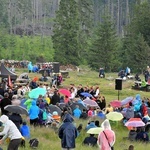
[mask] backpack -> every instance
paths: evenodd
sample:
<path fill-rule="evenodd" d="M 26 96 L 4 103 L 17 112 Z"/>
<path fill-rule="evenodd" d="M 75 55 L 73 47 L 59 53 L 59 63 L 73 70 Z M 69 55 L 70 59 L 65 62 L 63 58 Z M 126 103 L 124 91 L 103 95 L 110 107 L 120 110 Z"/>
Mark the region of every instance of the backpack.
<path fill-rule="evenodd" d="M 39 142 L 35 137 L 33 140 L 32 138 L 29 142 L 30 147 L 33 148 L 37 148 L 39 144 Z"/>
<path fill-rule="evenodd" d="M 42 118 L 43 120 L 47 120 L 48 117 L 47 114 L 46 110 L 43 110 Z"/>

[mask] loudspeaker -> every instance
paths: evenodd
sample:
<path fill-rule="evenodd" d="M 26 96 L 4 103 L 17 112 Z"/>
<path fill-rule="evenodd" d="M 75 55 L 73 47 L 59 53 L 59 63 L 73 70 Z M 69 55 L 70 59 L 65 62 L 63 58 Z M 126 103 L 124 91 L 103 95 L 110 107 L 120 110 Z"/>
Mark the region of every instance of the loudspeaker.
<path fill-rule="evenodd" d="M 116 79 L 115 82 L 115 90 L 122 90 L 122 79 Z"/>
<path fill-rule="evenodd" d="M 59 73 L 60 71 L 60 67 L 59 62 L 55 62 L 54 64 L 53 62 L 53 72 L 55 73 Z"/>

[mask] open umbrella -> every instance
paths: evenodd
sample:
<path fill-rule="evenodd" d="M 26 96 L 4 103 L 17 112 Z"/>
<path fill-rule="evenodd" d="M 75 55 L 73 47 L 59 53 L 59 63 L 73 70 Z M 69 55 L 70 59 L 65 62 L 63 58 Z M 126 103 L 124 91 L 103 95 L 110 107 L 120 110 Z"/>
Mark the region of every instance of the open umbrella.
<path fill-rule="evenodd" d="M 109 120 L 114 121 L 119 121 L 123 119 L 123 115 L 121 113 L 117 112 L 108 112 L 110 113 L 106 114 L 106 118 Z"/>
<path fill-rule="evenodd" d="M 133 100 L 133 97 L 128 97 L 124 99 L 121 101 L 121 106 L 126 105 Z"/>
<path fill-rule="evenodd" d="M 57 111 L 58 115 L 61 115 L 62 112 L 60 108 L 55 105 L 49 105 L 50 112 L 51 114 L 55 111 Z"/>
<path fill-rule="evenodd" d="M 110 101 L 110 105 L 115 108 L 117 107 L 121 107 L 121 102 L 117 100 L 115 100 L 111 102 Z"/>
<path fill-rule="evenodd" d="M 59 89 L 59 91 L 58 92 L 66 96 L 70 97 L 71 95 L 70 91 L 66 89 Z"/>
<path fill-rule="evenodd" d="M 24 108 L 20 106 L 12 105 L 8 105 L 4 107 L 4 109 L 12 113 L 21 114 L 29 115 L 28 114 L 28 113 L 27 109 Z"/>
<path fill-rule="evenodd" d="M 77 103 L 74 103 L 71 105 L 70 106 L 72 110 L 73 111 L 76 107 L 76 105 L 78 105 L 80 110 L 82 111 L 84 109 L 88 109 L 84 106 L 82 105 L 84 104 L 79 103 L 75 102 Z"/>
<path fill-rule="evenodd" d="M 35 99 L 39 97 L 39 95 L 45 96 L 46 92 L 47 92 L 45 88 L 41 88 L 40 87 L 36 88 L 30 91 L 28 95 L 30 98 L 35 98 Z"/>
<path fill-rule="evenodd" d="M 91 107 L 98 107 L 99 108 L 98 104 L 94 101 L 89 99 L 85 99 L 84 101 L 83 99 L 84 104 Z"/>
<path fill-rule="evenodd" d="M 83 92 L 79 94 L 83 95 L 81 96 L 88 97 L 93 97 L 90 93 L 86 92 Z"/>
<path fill-rule="evenodd" d="M 98 134 L 103 131 L 103 128 L 99 127 L 95 128 L 91 128 L 86 132 L 89 134 Z"/>
<path fill-rule="evenodd" d="M 133 127 L 141 127 L 145 126 L 145 123 L 139 118 L 130 118 L 125 124 L 125 126 L 130 127 L 128 128 Z"/>

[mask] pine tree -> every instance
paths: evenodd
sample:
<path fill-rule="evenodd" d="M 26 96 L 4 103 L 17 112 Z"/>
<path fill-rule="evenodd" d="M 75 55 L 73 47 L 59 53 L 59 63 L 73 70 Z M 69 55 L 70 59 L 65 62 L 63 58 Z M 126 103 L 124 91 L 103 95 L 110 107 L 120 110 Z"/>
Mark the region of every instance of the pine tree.
<path fill-rule="evenodd" d="M 78 11 L 77 4 L 75 0 L 61 0 L 60 3 L 59 9 L 56 15 L 55 23 L 53 33 L 54 31 L 54 35 L 52 36 L 53 44 L 55 50 L 54 61 L 59 61 L 63 64 L 73 64 L 78 65 L 79 63 L 79 57 L 78 53 L 79 49 L 79 41 L 78 37 L 79 31 L 79 26 Z"/>
<path fill-rule="evenodd" d="M 103 18 L 103 22 L 100 24 L 98 26 L 95 32 L 96 37 L 94 39 L 91 46 L 90 53 L 89 51 L 90 57 L 90 61 L 89 63 L 92 68 L 98 69 L 100 67 L 104 67 L 106 70 L 111 71 L 115 65 L 116 61 L 115 61 L 117 56 L 116 55 L 117 44 L 117 40 L 115 31 L 114 26 L 109 17 L 108 16 Z"/>

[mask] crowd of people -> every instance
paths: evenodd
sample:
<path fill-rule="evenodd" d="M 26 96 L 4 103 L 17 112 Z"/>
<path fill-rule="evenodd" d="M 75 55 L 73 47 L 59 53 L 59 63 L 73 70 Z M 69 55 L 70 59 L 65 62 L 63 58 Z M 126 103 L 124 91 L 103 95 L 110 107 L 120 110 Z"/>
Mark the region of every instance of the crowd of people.
<path fill-rule="evenodd" d="M 75 139 L 79 136 L 82 129 L 86 131 L 90 130 L 92 128 L 102 127 L 104 132 L 100 132 L 97 137 L 93 134 L 91 134 L 82 141 L 84 145 L 95 146 L 98 144 L 101 150 L 107 150 L 112 149 L 115 142 L 115 134 L 110 125 L 109 120 L 106 119 L 106 114 L 114 111 L 121 112 L 124 116 L 122 123 L 124 124 L 131 118 L 141 118 L 146 125 L 144 129 L 142 128 L 134 128 L 129 131 L 128 139 L 131 140 L 149 141 L 149 137 L 147 133 L 150 126 L 148 114 L 147 107 L 150 107 L 150 100 L 144 99 L 143 102 L 139 94 L 135 99 L 127 104 L 128 105 L 117 108 L 110 105 L 112 104 L 107 104 L 105 97 L 101 94 L 99 86 L 84 86 L 81 84 L 77 86 L 71 83 L 67 90 L 70 92 L 70 95 L 62 95 L 55 85 L 51 87 L 46 84 L 36 84 L 35 87 L 30 84 L 23 86 L 19 86 L 16 88 L 9 88 L 5 89 L 0 85 L 0 99 L 1 115 L 0 120 L 4 126 L 4 130 L 0 134 L 4 137 L 0 140 L 0 144 L 8 137 L 10 138 L 10 142 L 7 150 L 18 150 L 18 147 L 21 141 L 22 136 L 26 138 L 30 138 L 30 128 L 22 118 L 20 114 L 12 113 L 9 112 L 4 109 L 6 105 L 23 105 L 27 109 L 30 122 L 30 125 L 35 127 L 40 126 L 44 126 L 49 125 L 58 135 L 62 142 L 61 146 L 64 150 L 69 149 L 75 149 Z M 37 88 L 42 88 L 46 90 L 46 95 L 39 94 L 38 98 L 33 98 L 31 97 L 25 98 L 25 94 Z M 89 120 L 85 128 L 81 123 L 77 128 L 73 122 L 77 119 L 85 119 Z M 61 111 L 61 113 L 55 111 L 51 112 L 49 105 L 54 105 L 58 107 Z M 98 105 L 94 106 L 88 105 L 83 102 L 88 99 L 94 101 Z M 100 125 L 99 119 L 105 121 Z M 75 107 L 70 107 L 74 104 L 76 104 Z M 88 96 L 84 93 L 89 94 Z M 33 81 L 36 83 L 36 80 Z"/>

